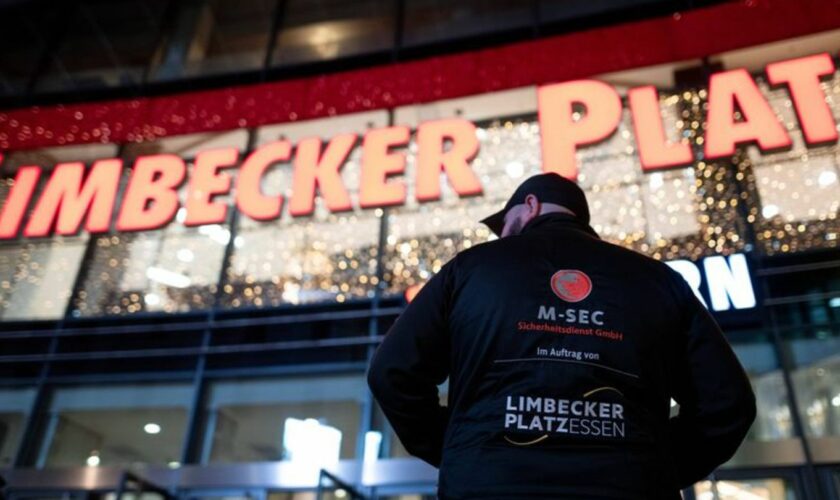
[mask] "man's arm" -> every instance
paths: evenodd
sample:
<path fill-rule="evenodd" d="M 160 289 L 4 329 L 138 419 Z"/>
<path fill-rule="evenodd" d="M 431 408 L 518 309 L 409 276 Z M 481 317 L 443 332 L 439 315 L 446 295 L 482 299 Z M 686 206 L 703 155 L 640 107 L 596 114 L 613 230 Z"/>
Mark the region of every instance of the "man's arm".
<path fill-rule="evenodd" d="M 697 298 L 682 278 L 677 278 L 679 299 L 683 309 L 684 323 L 674 364 L 677 368 L 672 387 L 673 399 L 680 404 L 679 415 L 670 420 L 668 430 L 671 452 L 675 462 L 680 487 L 684 488 L 705 477 L 734 454 L 746 435 L 756 415 L 755 397 L 748 378 L 736 356 L 712 316 Z"/>
<path fill-rule="evenodd" d="M 447 319 L 450 307 L 454 280 L 454 259 L 444 266 L 419 292 L 388 331 L 371 362 L 367 378 L 370 389 L 407 451 L 436 467 L 440 465 L 444 435 L 449 417 L 448 408 L 440 405 L 437 386 L 445 381 L 449 373 L 450 347 Z"/>

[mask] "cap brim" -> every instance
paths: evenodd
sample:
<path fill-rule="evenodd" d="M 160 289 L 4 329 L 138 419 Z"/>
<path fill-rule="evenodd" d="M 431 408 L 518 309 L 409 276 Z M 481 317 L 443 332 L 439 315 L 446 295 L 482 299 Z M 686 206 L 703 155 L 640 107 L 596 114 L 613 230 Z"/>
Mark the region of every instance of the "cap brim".
<path fill-rule="evenodd" d="M 500 237 L 504 226 L 504 217 L 507 209 L 503 209 L 479 221 L 487 226 L 488 226 L 493 233 Z"/>

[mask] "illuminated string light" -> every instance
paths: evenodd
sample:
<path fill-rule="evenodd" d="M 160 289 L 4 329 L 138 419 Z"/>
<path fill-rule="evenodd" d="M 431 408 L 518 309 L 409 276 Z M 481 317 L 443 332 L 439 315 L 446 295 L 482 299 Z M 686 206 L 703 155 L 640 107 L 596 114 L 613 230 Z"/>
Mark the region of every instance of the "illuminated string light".
<path fill-rule="evenodd" d="M 525 177 L 541 172 L 540 127 L 535 117 L 520 119 L 497 119 L 476 128 L 481 149 L 471 164 L 484 185 L 484 196 L 460 199 L 442 182 L 442 200 L 423 204 L 413 202 L 414 154 L 407 155 L 406 173 L 402 177 L 409 191 L 406 206 L 332 214 L 318 199 L 314 216 L 294 219 L 285 214 L 277 221 L 261 223 L 240 216 L 234 232 L 224 225 L 188 228 L 176 223 L 158 231 L 96 236 L 94 252 L 72 307 L 79 316 L 129 314 L 147 311 L 182 312 L 213 307 L 226 244 L 235 233 L 233 252 L 220 291 L 221 307 L 258 307 L 370 298 L 379 287 L 386 295 L 401 296 L 407 288 L 425 282 L 457 253 L 496 238 L 478 220 L 498 209 Z M 668 140 L 690 143 L 698 159 L 691 167 L 645 174 L 639 164 L 629 113 L 625 112 L 617 131 L 606 142 L 579 150 L 579 182 L 589 196 L 593 226 L 604 239 L 663 260 L 686 259 L 744 251 L 753 232 L 762 253 L 775 254 L 838 246 L 840 195 L 838 144 L 810 147 L 805 146 L 788 92 L 758 83 L 794 140 L 791 151 L 764 153 L 753 147 L 742 148 L 733 157 L 709 162 L 701 157 L 708 91 L 701 88 L 660 94 L 661 114 Z M 44 301 L 31 301 L 45 317 L 61 316 L 83 255 L 87 235 L 74 238 L 55 237 L 44 241 L 11 241 L 0 244 L 0 319 L 21 312 L 14 299 L 48 282 L 46 276 L 69 275 L 67 286 Z M 361 150 L 355 149 L 341 172 L 356 207 Z M 289 195 L 292 169 L 273 169 L 264 182 L 266 191 Z M 840 99 L 840 72 L 821 83 L 836 116 Z M 381 217 L 387 217 L 382 277 L 376 275 Z M 12 178 L 0 179 L 0 201 L 7 196 Z M 167 282 L 159 272 L 148 269 L 160 269 L 185 278 Z M 415 142 L 407 149 L 416 152 Z"/>

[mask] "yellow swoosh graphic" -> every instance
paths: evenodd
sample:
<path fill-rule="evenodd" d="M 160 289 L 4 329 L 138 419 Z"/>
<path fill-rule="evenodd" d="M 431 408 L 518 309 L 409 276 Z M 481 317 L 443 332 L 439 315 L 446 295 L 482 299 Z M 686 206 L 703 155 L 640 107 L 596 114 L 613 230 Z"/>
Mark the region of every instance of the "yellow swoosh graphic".
<path fill-rule="evenodd" d="M 534 444 L 548 438 L 548 434 L 546 434 L 534 440 L 526 442 L 517 442 L 512 440 L 506 436 L 503 436 L 505 440 L 515 445 L 524 446 Z"/>
<path fill-rule="evenodd" d="M 584 394 L 583 397 L 588 397 L 591 395 L 601 391 L 607 390 L 611 390 L 616 392 L 623 397 L 624 397 L 623 393 L 617 389 L 613 387 L 604 386 L 596 389 L 594 389 Z"/>

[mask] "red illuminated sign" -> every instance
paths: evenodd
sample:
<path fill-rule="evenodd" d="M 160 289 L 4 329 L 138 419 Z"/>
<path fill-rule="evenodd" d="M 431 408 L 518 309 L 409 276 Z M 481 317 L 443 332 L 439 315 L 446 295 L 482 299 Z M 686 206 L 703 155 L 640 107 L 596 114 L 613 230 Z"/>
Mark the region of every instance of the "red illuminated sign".
<path fill-rule="evenodd" d="M 284 196 L 264 194 L 260 185 L 268 170 L 279 164 L 293 164 L 292 191 L 289 202 L 289 214 L 296 217 L 312 215 L 317 191 L 331 213 L 353 210 L 352 199 L 340 175 L 353 148 L 362 148 L 358 205 L 364 209 L 405 204 L 408 191 L 404 179 L 411 130 L 405 126 L 391 126 L 368 131 L 361 137 L 353 133 L 336 135 L 324 143 L 320 137 L 304 138 L 294 145 L 284 139 L 262 145 L 243 159 L 235 177 L 228 171 L 240 163 L 239 151 L 232 147 L 199 152 L 188 180 L 185 160 L 172 154 L 142 156 L 135 161 L 119 207 L 115 205 L 124 164 L 119 159 L 98 160 L 89 168 L 78 162 L 56 164 L 36 200 L 32 201 L 44 169 L 37 165 L 18 168 L 11 189 L 0 212 L 0 239 L 12 239 L 20 233 L 27 238 L 76 234 L 82 226 L 90 233 L 107 232 L 115 215 L 117 231 L 137 231 L 159 228 L 171 222 L 181 205 L 177 190 L 187 181 L 185 226 L 224 223 L 229 206 L 214 199 L 233 192 L 238 211 L 254 220 L 265 221 L 279 218 L 285 201 Z M 579 80 L 542 86 L 537 90 L 543 161 L 542 168 L 575 180 L 578 170 L 576 150 L 602 141 L 617 131 L 624 109 L 616 88 L 596 80 Z M 732 155 L 740 144 L 755 143 L 763 152 L 790 147 L 792 140 L 747 70 L 735 69 L 710 76 L 703 157 L 709 160 Z M 470 165 L 480 149 L 474 123 L 457 118 L 423 122 L 416 130 L 414 197 L 420 202 L 439 200 L 443 177 L 460 197 L 482 195 L 482 184 Z M 819 81 L 836 70 L 828 53 L 769 64 L 766 69 L 769 83 L 788 89 L 807 144 L 823 144 L 838 141 L 837 127 Z M 696 159 L 689 144 L 669 142 L 660 116 L 659 97 L 651 85 L 628 90 L 627 101 L 643 171 L 690 165 Z"/>

